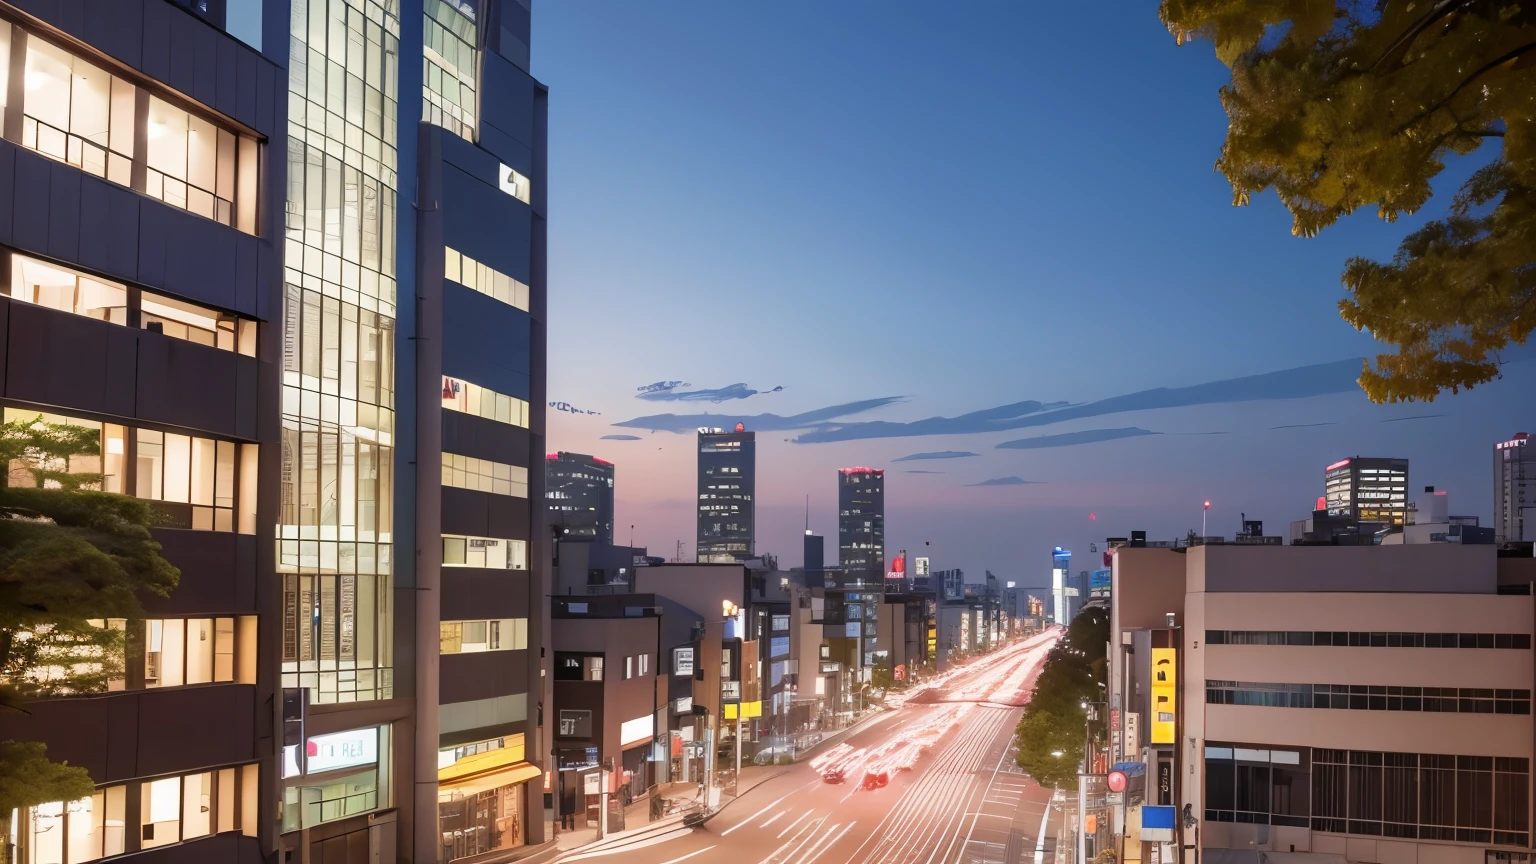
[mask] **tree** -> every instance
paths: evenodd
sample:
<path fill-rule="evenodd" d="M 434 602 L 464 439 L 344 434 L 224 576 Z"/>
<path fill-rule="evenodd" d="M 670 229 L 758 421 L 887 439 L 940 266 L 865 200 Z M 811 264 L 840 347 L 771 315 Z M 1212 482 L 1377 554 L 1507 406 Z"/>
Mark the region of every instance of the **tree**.
<path fill-rule="evenodd" d="M 1017 764 L 1042 785 L 1071 790 L 1076 788 L 1078 767 L 1084 756 L 1087 715 L 1082 703 L 1103 701 L 1106 684 L 1106 652 L 1109 633 L 1109 612 L 1099 606 L 1084 610 L 1072 620 L 1066 635 L 1051 649 L 1016 731 Z"/>
<path fill-rule="evenodd" d="M 1387 222 L 1418 211 L 1432 196 L 1431 184 L 1451 155 L 1470 155 L 1489 139 L 1501 142 L 1500 153 L 1473 174 L 1453 197 L 1447 215 L 1406 236 L 1390 263 L 1355 257 L 1347 262 L 1341 279 L 1349 296 L 1338 304 L 1345 321 L 1397 349 L 1365 363 L 1359 382 L 1373 402 L 1432 400 L 1445 389 L 1454 393 L 1498 377 L 1501 349 L 1526 343 L 1536 319 L 1536 97 L 1536 4 L 1524 0 L 1161 0 L 1161 19 L 1181 44 L 1193 38 L 1209 39 L 1233 75 L 1220 94 L 1230 122 L 1217 167 L 1233 186 L 1235 205 L 1246 205 L 1253 194 L 1273 188 L 1293 216 L 1293 233 L 1308 238 L 1361 207 L 1373 206 Z"/>
<path fill-rule="evenodd" d="M 163 558 L 149 530 L 157 515 L 148 502 L 99 490 L 103 475 L 75 470 L 101 454 L 99 430 L 68 424 L 48 423 L 40 417 L 0 424 L 0 459 L 9 472 L 0 472 L 0 711 L 25 711 L 27 701 L 53 696 L 105 690 L 109 679 L 122 675 L 124 634 L 144 616 L 139 597 L 144 594 L 168 595 L 179 581 L 179 571 Z M 12 809 L 87 796 L 94 785 L 85 769 L 50 762 L 41 742 L 0 741 L 0 820 L 8 820 Z"/>

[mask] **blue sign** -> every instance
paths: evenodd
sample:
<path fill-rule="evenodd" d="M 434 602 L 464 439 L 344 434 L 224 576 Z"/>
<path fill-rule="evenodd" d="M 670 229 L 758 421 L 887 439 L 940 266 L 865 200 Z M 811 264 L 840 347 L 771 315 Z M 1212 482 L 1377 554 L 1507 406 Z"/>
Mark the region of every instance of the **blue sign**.
<path fill-rule="evenodd" d="M 1090 596 L 1095 598 L 1102 597 L 1107 598 L 1111 596 L 1112 576 L 1112 571 L 1108 569 L 1100 569 L 1092 572 L 1090 578 Z"/>
<path fill-rule="evenodd" d="M 1176 808 L 1172 806 L 1162 806 L 1146 805 L 1141 808 L 1141 818 L 1143 833 L 1150 829 L 1172 831 L 1176 825 Z"/>
<path fill-rule="evenodd" d="M 1146 769 L 1146 763 L 1142 762 L 1123 762 L 1114 764 L 1110 769 L 1111 772 L 1119 772 L 1128 777 L 1144 776 Z"/>

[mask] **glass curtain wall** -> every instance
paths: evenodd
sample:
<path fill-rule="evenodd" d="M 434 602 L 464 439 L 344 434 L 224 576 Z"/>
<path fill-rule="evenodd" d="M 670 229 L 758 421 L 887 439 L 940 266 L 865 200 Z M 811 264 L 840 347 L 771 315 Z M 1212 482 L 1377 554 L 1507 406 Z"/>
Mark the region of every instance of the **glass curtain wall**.
<path fill-rule="evenodd" d="M 289 118 L 282 455 L 278 567 L 284 590 L 283 687 L 307 687 L 314 704 L 392 697 L 392 533 L 394 393 L 393 365 L 396 288 L 394 235 L 396 215 L 399 0 L 292 0 L 288 94 Z"/>

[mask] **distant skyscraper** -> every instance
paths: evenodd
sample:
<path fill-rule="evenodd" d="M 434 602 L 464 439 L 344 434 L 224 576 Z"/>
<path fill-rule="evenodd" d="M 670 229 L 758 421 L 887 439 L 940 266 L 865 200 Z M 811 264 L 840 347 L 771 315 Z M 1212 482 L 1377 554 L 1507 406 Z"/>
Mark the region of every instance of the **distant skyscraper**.
<path fill-rule="evenodd" d="M 753 555 L 754 546 L 755 433 L 745 431 L 744 425 L 738 423 L 733 431 L 716 428 L 699 428 L 698 433 L 698 521 L 696 555 L 699 562 L 716 562 L 748 559 Z"/>
<path fill-rule="evenodd" d="M 884 537 L 884 470 L 862 467 L 839 469 L 839 566 L 850 571 L 861 571 L 873 577 L 883 575 L 885 568 Z"/>
<path fill-rule="evenodd" d="M 1058 546 L 1053 549 L 1052 579 L 1051 583 L 1053 598 L 1052 620 L 1057 624 L 1066 625 L 1070 623 L 1075 612 L 1075 607 L 1073 593 L 1076 589 L 1070 585 L 1071 552 Z"/>
<path fill-rule="evenodd" d="M 1362 457 L 1358 456 L 1333 463 L 1325 468 L 1325 501 L 1328 515 L 1350 517 L 1364 522 L 1403 525 L 1406 516 L 1409 463 L 1407 459 Z"/>
<path fill-rule="evenodd" d="M 567 528 L 566 539 L 590 540 L 609 545 L 613 544 L 614 486 L 615 465 L 609 461 L 589 455 L 561 451 L 546 456 L 546 493 L 550 523 Z"/>
<path fill-rule="evenodd" d="M 1518 433 L 1510 440 L 1496 444 L 1494 454 L 1494 528 L 1496 542 L 1536 541 L 1536 446 L 1531 446 L 1528 433 Z"/>

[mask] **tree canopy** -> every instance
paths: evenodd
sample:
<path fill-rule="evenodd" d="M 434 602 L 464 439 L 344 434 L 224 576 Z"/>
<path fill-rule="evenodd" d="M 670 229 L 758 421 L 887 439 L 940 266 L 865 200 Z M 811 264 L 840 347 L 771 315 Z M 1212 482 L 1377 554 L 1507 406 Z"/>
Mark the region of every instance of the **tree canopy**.
<path fill-rule="evenodd" d="M 1341 274 L 1347 295 L 1338 306 L 1345 321 L 1397 349 L 1365 364 L 1359 383 L 1373 402 L 1431 400 L 1444 390 L 1457 392 L 1497 377 L 1501 350 L 1526 343 L 1536 319 L 1536 3 L 1519 0 L 1161 0 L 1161 19 L 1179 42 L 1208 39 L 1233 75 L 1220 94 L 1230 122 L 1217 167 L 1233 186 L 1235 205 L 1246 205 L 1253 194 L 1273 188 L 1293 216 L 1293 234 L 1310 237 L 1360 208 L 1372 206 L 1387 222 L 1418 211 L 1432 197 L 1432 182 L 1450 156 L 1471 154 L 1492 139 L 1500 149 L 1455 192 L 1446 215 L 1408 234 L 1389 263 L 1352 257 Z"/>
<path fill-rule="evenodd" d="M 1082 703 L 1104 701 L 1106 689 L 1106 649 L 1109 632 L 1109 611 L 1096 606 L 1082 611 L 1071 623 L 1066 634 L 1053 648 L 1047 658 L 1015 734 L 1018 746 L 1016 760 L 1020 767 L 1042 785 L 1071 790 L 1076 788 L 1078 767 L 1084 756 L 1087 715 Z"/>
<path fill-rule="evenodd" d="M 101 455 L 100 430 L 64 423 L 49 423 L 40 417 L 0 424 L 0 538 L 0 710 L 24 711 L 28 701 L 49 696 L 107 690 L 107 681 L 122 674 L 125 624 L 143 619 L 140 595 L 167 595 L 178 583 L 180 572 L 160 555 L 161 547 L 148 530 L 157 517 L 149 502 L 99 490 L 103 475 L 75 469 L 94 467 Z M 41 742 L 0 741 L 0 810 L 7 818 L 13 808 L 88 796 L 94 784 L 84 769 L 49 762 Z"/>

